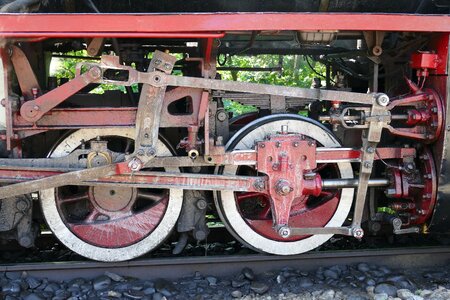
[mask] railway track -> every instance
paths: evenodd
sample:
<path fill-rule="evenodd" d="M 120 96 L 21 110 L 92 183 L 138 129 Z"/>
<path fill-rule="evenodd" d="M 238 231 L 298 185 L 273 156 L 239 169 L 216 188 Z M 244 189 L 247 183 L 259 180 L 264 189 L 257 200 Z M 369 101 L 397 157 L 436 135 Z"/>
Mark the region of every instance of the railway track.
<path fill-rule="evenodd" d="M 163 258 L 141 259 L 125 262 L 105 263 L 90 261 L 84 261 L 11 264 L 0 264 L 0 272 L 15 272 L 20 273 L 26 271 L 29 276 L 45 277 L 51 280 L 69 280 L 77 277 L 90 278 L 100 275 L 107 271 L 137 278 L 153 279 L 158 278 L 178 278 L 192 275 L 195 271 L 214 276 L 226 276 L 238 272 L 244 267 L 248 267 L 257 272 L 279 269 L 287 266 L 307 271 L 327 266 L 343 264 L 347 265 L 362 262 L 380 265 L 385 265 L 391 268 L 425 268 L 444 265 L 450 261 L 450 247 L 430 247 L 372 250 L 348 250 L 311 252 L 295 256 L 251 255 L 240 255 L 218 256 Z"/>

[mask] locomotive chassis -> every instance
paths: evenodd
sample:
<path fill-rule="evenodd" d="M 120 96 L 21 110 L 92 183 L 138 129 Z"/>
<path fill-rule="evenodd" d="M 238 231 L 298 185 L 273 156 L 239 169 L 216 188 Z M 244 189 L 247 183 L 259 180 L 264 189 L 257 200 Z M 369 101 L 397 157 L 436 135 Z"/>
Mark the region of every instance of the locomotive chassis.
<path fill-rule="evenodd" d="M 377 147 L 384 130 L 431 145 L 436 164 L 430 183 L 429 206 L 434 209 L 422 213 L 423 223 L 429 222 L 429 229 L 447 233 L 446 175 L 448 127 L 445 118 L 448 108 L 448 39 L 449 25 L 448 16 L 368 14 L 326 14 L 281 13 L 247 14 L 231 14 L 134 15 L 120 14 L 17 15 L 13 14 L 0 15 L 2 25 L 1 34 L 7 41 L 38 42 L 51 38 L 197 38 L 203 41 L 203 68 L 204 78 L 170 75 L 175 63 L 174 58 L 162 52 L 154 52 L 148 72 L 139 72 L 118 62 L 117 57 L 103 56 L 100 63 L 81 63 L 76 78 L 50 92 L 33 94 L 37 80 L 19 48 L 9 45 L 1 50 L 5 75 L 9 74 L 12 64 L 20 83 L 22 94 L 29 99 L 17 107 L 12 99 L 6 99 L 7 128 L 3 138 L 13 158 L 0 159 L 0 181 L 7 183 L 21 182 L 0 187 L 0 198 L 13 201 L 15 196 L 71 184 L 95 186 L 116 186 L 176 189 L 257 192 L 273 197 L 271 204 L 274 213 L 274 229 L 281 238 L 321 234 L 342 234 L 362 238 L 364 234 L 361 225 L 369 186 L 389 186 L 389 182 L 381 178 L 371 178 L 375 160 L 404 159 L 416 155 L 415 148 Z M 435 46 L 437 63 L 427 87 L 438 91 L 419 89 L 415 93 L 392 100 L 384 93 L 369 94 L 318 89 L 310 89 L 225 81 L 212 79 L 214 65 L 214 40 L 234 31 L 287 31 L 319 31 L 408 32 L 426 32 L 430 37 L 430 44 Z M 288 126 L 265 141 L 258 141 L 256 149 L 227 152 L 224 146 L 210 133 L 211 119 L 211 90 L 216 91 L 250 93 L 269 96 L 271 107 L 281 102 L 281 111 L 286 107 L 285 98 L 289 97 L 311 101 L 317 100 L 358 105 L 366 113 L 364 121 L 357 125 L 367 133 L 362 136 L 360 149 L 316 147 L 314 142 L 300 134 L 291 133 Z M 136 127 L 135 152 L 124 156 L 109 150 L 101 140 L 91 144 L 91 149 L 77 150 L 63 158 L 20 158 L 20 140 L 50 130 L 72 129 L 91 127 Z M 357 187 L 352 220 L 350 226 L 316 227 L 288 227 L 289 211 L 283 205 L 304 193 L 314 195 L 324 189 L 337 187 L 350 189 Z M 90 83 L 124 85 L 143 84 L 138 107 L 102 108 L 55 108 L 59 104 Z M 437 120 L 433 133 L 428 132 L 427 125 L 418 125 L 417 129 L 401 131 L 390 125 L 395 114 L 390 110 L 418 101 L 432 101 Z M 188 156 L 158 157 L 156 152 L 159 128 L 185 127 L 188 122 L 192 135 L 188 137 Z M 171 173 L 140 171 L 146 168 L 170 167 L 176 168 L 232 165 L 256 165 L 267 176 L 246 176 L 211 174 Z M 309 171 L 318 163 L 336 163 L 344 162 L 359 163 L 358 178 L 344 180 L 322 179 Z M 291 166 L 300 176 L 293 175 L 286 169 L 265 166 L 268 148 L 278 154 L 276 148 L 282 148 L 289 158 L 308 156 L 307 166 L 298 160 Z M 192 95 L 194 111 L 190 116 L 169 115 L 167 107 L 181 95 Z M 109 157 L 109 163 L 95 168 L 86 161 L 81 162 L 76 158 L 93 152 Z M 108 78 L 103 74 L 112 69 L 126 72 L 128 78 L 122 81 Z M 198 153 L 196 133 L 203 127 L 204 142 Z M 305 145 L 300 152 L 288 146 L 296 144 Z M 9 85 L 8 77 L 4 75 L 5 87 Z M 409 228 L 396 227 L 397 233 Z M 419 232 L 418 226 L 408 232 Z M 166 92 L 168 86 L 176 88 Z"/>

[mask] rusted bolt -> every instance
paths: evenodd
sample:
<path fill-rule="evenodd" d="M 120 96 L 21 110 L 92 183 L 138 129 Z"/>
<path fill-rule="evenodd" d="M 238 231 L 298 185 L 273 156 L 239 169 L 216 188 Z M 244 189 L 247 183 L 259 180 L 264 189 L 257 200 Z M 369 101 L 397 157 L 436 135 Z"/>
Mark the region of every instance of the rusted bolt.
<path fill-rule="evenodd" d="M 264 190 L 265 186 L 264 181 L 260 179 L 259 179 L 255 181 L 254 184 L 253 183 L 255 189 L 259 191 L 260 191 Z"/>
<path fill-rule="evenodd" d="M 159 75 L 155 75 L 153 78 L 153 80 L 155 83 L 159 83 L 161 81 L 161 77 Z"/>
<path fill-rule="evenodd" d="M 362 228 L 354 228 L 353 230 L 352 228 L 352 233 L 353 237 L 358 238 L 356 239 L 360 239 L 364 236 L 364 232 Z"/>
<path fill-rule="evenodd" d="M 380 46 L 374 46 L 372 49 L 372 54 L 375 56 L 380 56 L 383 52 L 382 47 Z"/>
<path fill-rule="evenodd" d="M 216 118 L 217 116 L 217 118 L 220 122 L 224 122 L 227 118 L 227 116 L 226 112 L 222 111 L 219 111 L 217 114 Z"/>
<path fill-rule="evenodd" d="M 389 103 L 389 97 L 385 94 L 380 94 L 377 98 L 377 103 L 382 106 L 387 106 Z"/>
<path fill-rule="evenodd" d="M 96 67 L 92 67 L 89 71 L 90 75 L 94 78 L 97 78 L 101 76 L 101 72 L 100 68 Z"/>
<path fill-rule="evenodd" d="M 413 171 L 415 168 L 413 163 L 407 163 L 405 167 L 408 171 Z"/>
<path fill-rule="evenodd" d="M 291 192 L 291 188 L 289 183 L 287 180 L 281 179 L 282 180 L 278 180 L 278 181 L 276 184 L 275 189 L 277 193 L 278 194 L 282 196 L 286 196 L 287 195 Z"/>
<path fill-rule="evenodd" d="M 199 155 L 199 154 L 198 150 L 194 149 L 191 149 L 188 153 L 188 157 L 189 157 L 193 160 L 195 160 Z"/>
<path fill-rule="evenodd" d="M 152 147 L 151 146 L 147 152 L 147 156 L 154 156 L 156 154 L 156 150 Z"/>
<path fill-rule="evenodd" d="M 279 228 L 278 232 L 279 236 L 283 238 L 287 238 L 291 235 L 291 231 L 289 227 L 285 226 L 283 226 Z"/>
<path fill-rule="evenodd" d="M 202 199 L 198 199 L 200 200 L 197 200 L 196 205 L 198 209 L 203 210 L 207 208 L 207 204 L 206 200 Z"/>
<path fill-rule="evenodd" d="M 128 164 L 128 168 L 129 167 L 131 171 L 135 172 L 140 170 L 142 167 L 142 162 L 141 160 L 137 158 L 133 158 Z"/>

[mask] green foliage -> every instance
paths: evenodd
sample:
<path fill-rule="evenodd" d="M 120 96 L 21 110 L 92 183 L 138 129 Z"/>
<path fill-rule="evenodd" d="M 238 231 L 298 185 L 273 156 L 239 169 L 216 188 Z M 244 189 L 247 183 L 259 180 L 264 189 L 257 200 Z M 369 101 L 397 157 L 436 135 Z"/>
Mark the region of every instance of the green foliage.
<path fill-rule="evenodd" d="M 233 114 L 233 116 L 235 116 L 251 112 L 257 111 L 257 108 L 253 106 L 249 105 L 243 105 L 235 101 L 233 101 L 229 99 L 224 99 L 223 102 L 226 111 L 234 113 Z"/>
<path fill-rule="evenodd" d="M 258 56 L 233 56 L 228 58 L 224 66 L 229 67 L 254 68 L 271 68 L 281 66 L 281 71 L 262 72 L 250 71 L 220 71 L 223 80 L 230 80 L 278 85 L 285 86 L 291 86 L 307 88 L 311 86 L 314 77 L 318 76 L 308 65 L 304 57 L 296 55 L 288 55 L 280 57 L 279 55 L 260 55 Z M 86 61 L 85 59 L 73 58 L 55 58 L 52 62 L 52 68 L 51 75 L 60 78 L 67 78 L 71 79 L 75 77 L 75 67 L 77 63 Z M 233 112 L 234 116 L 258 110 L 253 106 L 246 106 L 226 98 L 223 103 L 227 111 Z M 127 92 L 123 86 L 109 85 L 101 85 L 90 92 L 102 94 L 106 90 L 120 90 L 125 93 Z M 325 74 L 325 66 L 319 63 L 311 62 L 311 66 L 320 74 Z M 71 56 L 87 56 L 86 50 L 68 52 L 64 54 Z M 138 92 L 137 85 L 133 85 L 133 92 Z M 177 58 L 182 59 L 182 54 L 178 54 Z"/>
<path fill-rule="evenodd" d="M 64 78 L 73 79 L 75 76 L 75 69 L 77 64 L 81 62 L 86 62 L 86 59 L 78 58 L 60 58 L 56 57 L 52 59 L 50 75 L 58 78 L 59 79 Z M 97 87 L 90 92 L 92 93 L 99 94 L 103 94 L 107 90 L 120 90 L 125 93 L 126 93 L 125 87 L 111 84 L 104 84 Z M 68 56 L 73 56 L 88 57 L 86 50 L 82 50 L 78 51 L 74 51 L 63 53 Z M 133 85 L 132 88 L 134 92 L 138 92 L 138 88 L 137 85 Z"/>
<path fill-rule="evenodd" d="M 260 55 L 251 57 L 237 56 L 229 57 L 224 65 L 228 67 L 255 68 L 271 68 L 281 66 L 281 72 L 276 71 L 266 72 L 244 71 L 220 71 L 222 79 L 249 82 L 308 88 L 312 85 L 313 78 L 318 76 L 308 65 L 304 57 L 296 55 L 288 55 L 281 58 L 277 55 Z M 234 116 L 257 110 L 252 106 L 245 106 L 230 100 L 225 100 L 224 105 L 226 110 L 232 112 Z M 320 74 L 325 74 L 325 66 L 319 63 L 311 62 L 311 66 Z"/>
<path fill-rule="evenodd" d="M 226 80 L 233 80 L 277 85 L 302 87 L 306 88 L 311 86 L 314 77 L 318 76 L 311 70 L 302 56 L 294 55 L 287 55 L 282 57 L 280 66 L 282 67 L 282 71 L 278 72 L 274 71 L 270 72 L 239 71 L 221 71 L 222 78 Z M 237 56 L 229 57 L 225 65 L 224 66 L 242 67 L 253 68 L 258 67 L 263 68 L 278 67 L 280 62 L 280 57 L 277 55 L 260 55 L 251 57 Z M 323 74 L 325 73 L 325 66 L 319 63 L 311 62 L 312 65 L 318 73 Z"/>

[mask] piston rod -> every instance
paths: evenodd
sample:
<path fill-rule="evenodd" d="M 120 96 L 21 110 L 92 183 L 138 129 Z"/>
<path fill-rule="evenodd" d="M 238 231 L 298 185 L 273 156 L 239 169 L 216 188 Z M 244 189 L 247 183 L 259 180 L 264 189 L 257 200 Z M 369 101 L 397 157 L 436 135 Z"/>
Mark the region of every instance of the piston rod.
<path fill-rule="evenodd" d="M 358 185 L 358 179 L 323 179 L 322 182 L 322 187 L 323 189 L 344 188 L 356 188 Z M 378 178 L 380 179 L 369 179 L 368 184 L 369 187 L 381 187 L 388 186 L 390 182 L 389 181 L 388 179 Z"/>

